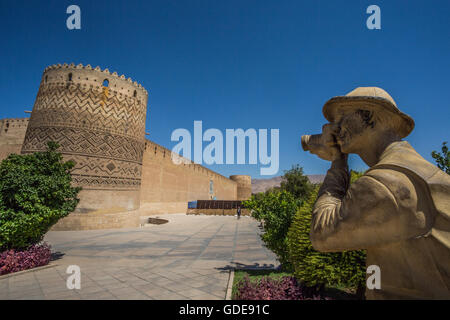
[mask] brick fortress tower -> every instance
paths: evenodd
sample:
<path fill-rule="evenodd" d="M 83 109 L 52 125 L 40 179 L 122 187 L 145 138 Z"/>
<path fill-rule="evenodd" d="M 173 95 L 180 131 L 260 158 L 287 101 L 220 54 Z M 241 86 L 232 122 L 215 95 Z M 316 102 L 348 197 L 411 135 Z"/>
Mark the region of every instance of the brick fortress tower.
<path fill-rule="evenodd" d="M 45 150 L 47 142 L 51 140 L 58 142 L 65 160 L 73 160 L 76 164 L 72 172 L 74 185 L 84 187 L 78 196 L 81 200 L 75 212 L 78 215 L 94 212 L 100 209 L 104 212 L 120 212 L 139 209 L 143 152 L 145 147 L 145 124 L 148 93 L 141 85 L 122 75 L 90 66 L 59 64 L 47 67 L 44 71 L 23 144 L 22 153 L 27 153 Z"/>
<path fill-rule="evenodd" d="M 252 176 L 246 175 L 233 175 L 229 177 L 231 180 L 236 182 L 237 184 L 237 196 L 236 200 L 249 200 L 252 194 L 251 177 Z"/>

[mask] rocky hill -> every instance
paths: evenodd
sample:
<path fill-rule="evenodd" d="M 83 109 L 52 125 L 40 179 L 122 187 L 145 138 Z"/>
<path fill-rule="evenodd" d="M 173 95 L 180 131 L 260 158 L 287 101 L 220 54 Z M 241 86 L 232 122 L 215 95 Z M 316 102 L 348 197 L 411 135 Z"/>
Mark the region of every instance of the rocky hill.
<path fill-rule="evenodd" d="M 263 192 L 271 188 L 275 187 L 280 186 L 282 180 L 282 176 L 278 176 L 276 177 L 265 179 L 252 179 L 252 193 L 256 193 Z M 307 176 L 311 183 L 322 183 L 325 177 L 325 175 L 307 175 Z"/>

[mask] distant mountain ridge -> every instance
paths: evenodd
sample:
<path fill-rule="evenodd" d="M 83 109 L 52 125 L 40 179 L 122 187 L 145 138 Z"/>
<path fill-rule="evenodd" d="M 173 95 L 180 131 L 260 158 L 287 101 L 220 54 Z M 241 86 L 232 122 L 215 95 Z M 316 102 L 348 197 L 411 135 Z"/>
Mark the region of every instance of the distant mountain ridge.
<path fill-rule="evenodd" d="M 265 179 L 252 179 L 252 193 L 255 193 L 264 192 L 269 189 L 275 187 L 279 187 L 281 183 L 282 179 L 282 176 L 278 176 L 276 177 Z M 322 183 L 325 177 L 325 175 L 307 175 L 308 178 L 310 182 L 315 184 L 320 183 Z"/>

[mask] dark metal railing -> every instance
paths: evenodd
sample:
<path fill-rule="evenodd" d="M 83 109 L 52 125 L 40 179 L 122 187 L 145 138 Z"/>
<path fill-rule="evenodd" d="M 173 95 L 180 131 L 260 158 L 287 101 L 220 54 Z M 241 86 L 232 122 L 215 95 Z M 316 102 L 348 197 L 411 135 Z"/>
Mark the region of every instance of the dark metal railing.
<path fill-rule="evenodd" d="M 188 208 L 193 209 L 237 209 L 239 205 L 242 208 L 244 208 L 242 201 L 230 200 L 196 200 L 198 201 L 194 201 L 188 202 Z"/>

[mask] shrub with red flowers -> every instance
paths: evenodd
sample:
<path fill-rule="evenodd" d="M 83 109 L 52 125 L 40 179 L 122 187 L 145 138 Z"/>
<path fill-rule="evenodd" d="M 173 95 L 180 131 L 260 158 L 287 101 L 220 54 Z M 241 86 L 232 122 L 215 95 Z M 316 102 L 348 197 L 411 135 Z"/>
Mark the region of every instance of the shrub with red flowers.
<path fill-rule="evenodd" d="M 26 249 L 19 250 L 15 249 L 11 249 L 4 251 L 0 253 L 0 275 L 11 273 L 46 265 L 48 264 L 51 258 L 51 247 L 46 242 L 41 244 L 35 244 Z"/>
<path fill-rule="evenodd" d="M 237 285 L 237 290 L 233 298 L 235 300 L 329 300 L 330 298 L 326 297 L 319 293 L 315 292 L 301 284 L 293 277 L 288 276 L 275 279 L 268 277 L 263 277 L 258 281 L 252 281 L 247 274 Z"/>

